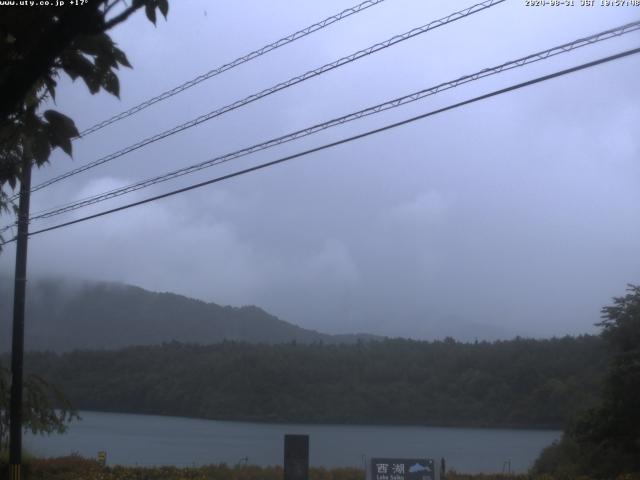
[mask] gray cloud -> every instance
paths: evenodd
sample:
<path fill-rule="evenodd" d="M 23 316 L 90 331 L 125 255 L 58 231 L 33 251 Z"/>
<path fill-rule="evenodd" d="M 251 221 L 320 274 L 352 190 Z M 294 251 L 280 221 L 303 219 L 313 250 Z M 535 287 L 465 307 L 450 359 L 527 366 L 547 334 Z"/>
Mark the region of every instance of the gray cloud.
<path fill-rule="evenodd" d="M 139 208 L 32 238 L 29 271 L 130 282 L 153 290 L 168 290 L 223 304 L 257 304 L 293 323 L 331 333 L 356 331 L 424 337 L 485 331 L 498 335 L 522 334 L 545 335 L 593 331 L 600 307 L 640 277 L 640 143 L 636 133 L 640 110 L 637 58 L 633 57 L 476 104 L 281 166 Z M 34 195 L 33 210 L 84 197 L 233 150 L 314 123 L 635 19 L 637 8 L 527 8 L 515 0 L 407 42 L 177 135 Z M 136 68 L 122 73 L 122 102 L 103 95 L 91 97 L 82 86 L 63 81 L 57 105 L 84 127 L 300 27 L 348 6 L 350 2 L 236 2 L 232 5 L 197 1 L 173 2 L 169 21 L 154 28 L 142 18 L 133 19 L 113 34 Z M 74 162 L 60 154 L 35 177 L 37 182 L 331 60 L 468 5 L 465 1 L 428 3 L 393 0 L 204 84 L 75 144 Z M 539 75 L 638 45 L 637 33 L 443 93 L 416 104 L 143 191 L 68 215 L 66 220 L 337 139 Z M 12 271 L 12 247 L 0 257 L 3 272 Z M 477 331 L 475 323 L 491 326 Z"/>

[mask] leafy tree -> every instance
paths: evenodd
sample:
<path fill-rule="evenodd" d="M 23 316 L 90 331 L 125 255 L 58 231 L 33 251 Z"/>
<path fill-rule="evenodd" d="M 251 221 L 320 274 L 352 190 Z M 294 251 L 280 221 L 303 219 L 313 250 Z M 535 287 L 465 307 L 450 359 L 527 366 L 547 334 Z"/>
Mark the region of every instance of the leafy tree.
<path fill-rule="evenodd" d="M 556 473 L 569 472 L 574 476 L 581 474 L 595 475 L 599 477 L 611 477 L 623 473 L 640 473 L 640 286 L 629 285 L 627 295 L 613 299 L 613 305 L 602 308 L 602 336 L 607 343 L 612 355 L 605 381 L 603 396 L 601 403 L 578 417 L 566 432 L 562 441 L 546 450 L 533 468 L 536 473 Z"/>
<path fill-rule="evenodd" d="M 602 336 L 607 342 L 614 356 L 611 362 L 605 385 L 604 400 L 600 406 L 590 411 L 577 422 L 572 433 L 579 443 L 594 446 L 593 461 L 606 462 L 609 473 L 619 473 L 614 470 L 640 472 L 640 286 L 629 286 L 626 296 L 614 298 L 614 305 L 603 308 L 603 320 L 599 325 L 603 327 Z"/>
<path fill-rule="evenodd" d="M 148 18 L 155 24 L 157 9 L 166 18 L 168 11 L 168 0 L 133 0 L 129 6 L 122 0 L 91 0 L 82 5 L 62 8 L 44 7 L 28 8 L 4 7 L 0 19 L 0 128 L 0 213 L 11 211 L 10 197 L 4 188 L 7 184 L 14 190 L 25 164 L 41 166 L 48 162 L 52 149 L 60 148 L 71 157 L 72 151 L 72 139 L 80 134 L 71 118 L 55 110 L 40 111 L 47 98 L 55 99 L 57 82 L 62 71 L 73 80 L 82 79 L 92 95 L 102 90 L 119 97 L 120 88 L 117 73 L 120 66 L 131 67 L 124 52 L 118 48 L 106 32 L 143 7 Z"/>
<path fill-rule="evenodd" d="M 34 434 L 41 434 L 62 433 L 66 431 L 68 423 L 75 419 L 79 419 L 77 412 L 72 408 L 70 403 L 60 390 L 37 375 L 29 375 L 24 383 L 23 426 L 26 431 L 30 431 Z M 10 372 L 0 365 L 0 453 L 8 448 L 10 391 Z"/>
<path fill-rule="evenodd" d="M 60 148 L 71 157 L 72 151 L 72 139 L 80 135 L 72 119 L 56 110 L 41 110 L 48 98 L 55 99 L 57 83 L 62 71 L 73 80 L 82 79 L 92 95 L 102 90 L 119 97 L 119 82 L 116 72 L 121 66 L 131 67 L 124 52 L 118 48 L 106 32 L 126 19 L 139 9 L 144 8 L 148 18 L 155 24 L 157 9 L 166 18 L 168 11 L 168 0 L 135 0 L 129 5 L 122 0 L 93 0 L 77 6 L 24 8 L 5 6 L 0 17 L 0 124 L 0 214 L 15 208 L 5 188 L 7 184 L 14 190 L 22 174 L 22 169 L 47 164 L 53 148 Z M 35 375 L 30 375 L 24 383 L 23 412 L 23 427 L 35 433 L 64 432 L 66 423 L 77 416 L 64 396 L 57 388 Z M 8 432 L 10 387 L 8 371 L 0 366 L 0 450 L 6 446 Z"/>

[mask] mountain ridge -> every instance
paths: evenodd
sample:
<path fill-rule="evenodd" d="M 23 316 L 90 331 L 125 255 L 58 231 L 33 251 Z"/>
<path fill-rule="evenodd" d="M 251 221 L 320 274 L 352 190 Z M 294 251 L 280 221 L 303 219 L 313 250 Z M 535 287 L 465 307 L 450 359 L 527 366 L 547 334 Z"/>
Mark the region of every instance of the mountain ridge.
<path fill-rule="evenodd" d="M 381 337 L 365 334 L 352 334 L 332 335 L 301 327 L 281 319 L 254 305 L 237 307 L 220 305 L 169 292 L 155 292 L 136 286 L 113 282 L 43 278 L 39 278 L 30 282 L 28 286 L 25 334 L 25 346 L 27 350 L 50 350 L 59 352 L 77 349 L 112 349 L 135 345 L 151 345 L 174 341 L 207 344 L 228 340 L 267 344 L 294 342 L 309 343 L 352 343 Z M 5 320 L 0 326 L 0 350 L 8 352 L 10 343 L 11 293 L 9 282 L 3 281 L 0 290 L 0 313 Z"/>

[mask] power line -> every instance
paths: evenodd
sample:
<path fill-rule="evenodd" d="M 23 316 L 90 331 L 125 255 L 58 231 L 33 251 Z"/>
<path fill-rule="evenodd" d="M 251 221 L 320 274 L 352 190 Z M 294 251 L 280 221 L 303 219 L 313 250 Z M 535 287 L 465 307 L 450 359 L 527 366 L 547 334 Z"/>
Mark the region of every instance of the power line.
<path fill-rule="evenodd" d="M 611 29 L 558 46 L 510 61 L 425 89 L 352 113 L 275 138 L 183 168 L 179 169 L 123 187 L 109 191 L 34 214 L 30 220 L 49 218 L 145 188 L 169 180 L 242 157 L 263 150 L 307 136 L 314 134 L 320 131 L 410 103 L 469 82 L 473 81 L 543 60 L 556 55 L 569 52 L 578 48 L 623 35 L 640 29 L 640 20 Z"/>
<path fill-rule="evenodd" d="M 448 111 L 483 100 L 562 76 L 639 53 L 640 47 L 629 50 L 546 75 L 542 76 L 482 95 L 388 125 L 307 150 L 235 172 L 139 201 L 63 223 L 28 233 L 30 236 L 39 234 L 69 226 L 165 198 L 226 180 L 269 167 L 324 150 L 370 136 Z M 15 238 L 3 243 L 3 245 L 15 241 Z"/>
<path fill-rule="evenodd" d="M 14 222 L 14 223 L 7 225 L 1 228 L 0 229 L 0 235 L 6 231 L 12 229 L 16 228 L 17 224 L 17 222 Z"/>
<path fill-rule="evenodd" d="M 267 53 L 324 28 L 343 19 L 381 3 L 386 0 L 367 0 L 357 5 L 344 10 L 323 20 L 251 52 L 228 63 L 211 70 L 197 77 L 147 100 L 129 109 L 100 122 L 82 131 L 77 138 L 84 137 L 118 121 L 133 115 L 156 103 L 176 95 L 206 80 L 254 59 Z M 17 135 L 15 131 L 0 139 L 0 143 L 14 139 Z M 15 201 L 17 194 L 10 199 Z"/>
<path fill-rule="evenodd" d="M 368 0 L 344 10 L 323 20 L 273 42 L 225 64 L 211 70 L 128 109 L 98 123 L 80 132 L 82 138 L 111 124 L 133 115 L 145 109 L 154 104 L 174 96 L 202 82 L 257 58 L 263 55 L 331 25 L 343 19 L 381 3 L 386 0 Z"/>
<path fill-rule="evenodd" d="M 195 126 L 279 91 L 297 84 L 374 53 L 411 38 L 479 12 L 501 3 L 506 0 L 485 0 L 485 1 L 462 10 L 452 13 L 447 16 L 411 30 L 337 60 L 283 82 L 203 115 L 132 145 L 60 175 L 33 187 L 30 192 L 37 191 L 65 179 L 115 159 L 150 144 Z"/>

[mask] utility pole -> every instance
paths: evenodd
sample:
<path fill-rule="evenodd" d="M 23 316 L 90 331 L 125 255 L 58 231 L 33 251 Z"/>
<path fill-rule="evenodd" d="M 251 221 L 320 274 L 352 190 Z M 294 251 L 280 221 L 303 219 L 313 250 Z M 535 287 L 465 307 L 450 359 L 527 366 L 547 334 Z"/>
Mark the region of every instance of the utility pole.
<path fill-rule="evenodd" d="M 16 256 L 14 290 L 12 345 L 12 357 L 11 370 L 12 374 L 10 408 L 10 445 L 9 460 L 11 472 L 11 480 L 21 480 L 22 441 L 23 373 L 24 339 L 25 302 L 26 292 L 27 258 L 28 235 L 32 161 L 30 156 L 23 151 L 23 163 L 21 172 L 16 247 Z"/>

